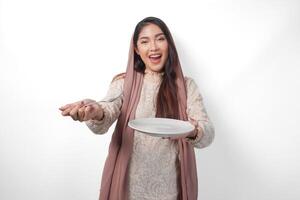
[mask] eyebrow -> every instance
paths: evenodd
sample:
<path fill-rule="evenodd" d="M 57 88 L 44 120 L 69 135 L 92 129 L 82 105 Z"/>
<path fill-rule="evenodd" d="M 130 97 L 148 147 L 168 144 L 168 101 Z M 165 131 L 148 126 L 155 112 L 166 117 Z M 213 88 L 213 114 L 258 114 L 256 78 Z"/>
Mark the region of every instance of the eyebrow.
<path fill-rule="evenodd" d="M 149 39 L 149 37 L 145 36 L 141 37 L 138 39 Z M 154 36 L 157 37 L 161 35 L 164 35 L 164 33 L 159 33 Z"/>

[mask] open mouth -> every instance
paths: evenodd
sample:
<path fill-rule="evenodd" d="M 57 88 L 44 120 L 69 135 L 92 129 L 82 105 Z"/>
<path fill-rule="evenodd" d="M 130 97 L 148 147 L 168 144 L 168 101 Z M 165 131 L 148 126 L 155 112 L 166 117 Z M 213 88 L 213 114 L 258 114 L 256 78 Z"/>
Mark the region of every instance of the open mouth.
<path fill-rule="evenodd" d="M 156 64 L 160 62 L 161 60 L 162 54 L 152 54 L 154 55 L 150 55 L 149 58 L 152 63 Z"/>

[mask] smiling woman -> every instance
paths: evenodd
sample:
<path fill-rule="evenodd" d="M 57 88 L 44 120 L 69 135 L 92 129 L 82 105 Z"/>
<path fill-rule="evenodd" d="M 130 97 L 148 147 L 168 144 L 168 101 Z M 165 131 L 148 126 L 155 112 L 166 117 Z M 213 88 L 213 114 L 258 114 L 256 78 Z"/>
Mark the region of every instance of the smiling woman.
<path fill-rule="evenodd" d="M 136 53 L 139 55 L 146 67 L 146 68 L 156 72 L 161 72 L 167 59 L 168 55 L 168 43 L 166 37 L 159 27 L 160 26 L 158 26 L 154 24 L 149 24 L 144 27 L 141 31 L 135 49 Z"/>
<path fill-rule="evenodd" d="M 157 111 L 156 116 L 160 117 L 177 118 L 179 110 L 178 111 L 177 93 L 176 74 L 174 66 L 178 65 L 179 61 L 177 51 L 173 40 L 170 32 L 168 28 L 165 23 L 161 20 L 152 20 L 149 17 L 148 20 L 143 20 L 136 26 L 133 37 L 133 42 L 135 50 L 135 69 L 139 72 L 150 71 L 164 74 L 157 96 Z"/>
<path fill-rule="evenodd" d="M 176 200 L 180 199 L 191 200 L 197 200 L 198 190 L 197 172 L 194 148 L 204 148 L 211 144 L 214 138 L 214 128 L 205 110 L 202 97 L 195 82 L 192 78 L 184 76 L 181 67 L 173 39 L 167 26 L 160 18 L 148 17 L 137 23 L 131 40 L 126 73 L 122 73 L 114 77 L 105 99 L 114 99 L 110 101 L 98 101 L 87 99 L 60 107 L 63 116 L 70 116 L 75 120 L 84 121 L 90 130 L 97 134 L 105 134 L 111 125 L 118 119 L 111 141 L 102 176 L 99 200 L 126 200 L 155 199 Z M 168 138 L 151 136 L 129 127 L 128 122 L 135 118 L 170 118 L 190 122 L 195 129 L 180 137 L 172 137 Z"/>

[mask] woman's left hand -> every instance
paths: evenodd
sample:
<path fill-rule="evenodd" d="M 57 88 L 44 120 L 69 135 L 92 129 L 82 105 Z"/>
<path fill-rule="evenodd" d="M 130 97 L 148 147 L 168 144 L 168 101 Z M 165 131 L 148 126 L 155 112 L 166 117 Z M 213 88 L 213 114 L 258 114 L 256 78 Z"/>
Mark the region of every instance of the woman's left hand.
<path fill-rule="evenodd" d="M 166 137 L 161 137 L 164 139 L 169 139 L 173 140 L 185 138 L 195 138 L 197 134 L 197 130 L 196 132 L 195 130 L 198 125 L 197 121 L 191 118 L 189 118 L 189 122 L 193 125 L 194 125 L 195 129 L 192 131 L 186 134 L 180 136 Z"/>

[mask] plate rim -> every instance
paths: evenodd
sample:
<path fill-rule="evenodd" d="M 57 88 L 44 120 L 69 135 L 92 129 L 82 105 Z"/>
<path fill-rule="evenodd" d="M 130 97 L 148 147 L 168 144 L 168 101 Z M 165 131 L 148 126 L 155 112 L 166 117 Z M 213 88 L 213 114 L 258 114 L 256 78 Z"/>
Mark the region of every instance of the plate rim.
<path fill-rule="evenodd" d="M 170 118 L 152 117 L 144 117 L 142 118 L 137 118 L 133 119 L 128 122 L 128 126 L 133 129 L 146 134 L 159 137 L 170 136 L 176 136 L 185 135 L 194 130 L 195 130 L 195 127 L 188 121 L 181 120 L 177 119 Z M 166 121 L 173 120 L 181 122 L 179 123 L 184 123 L 189 126 L 190 126 L 191 130 L 186 132 L 180 132 L 180 131 L 173 133 L 167 133 L 165 134 L 161 132 L 157 131 L 146 131 L 136 127 L 132 126 L 133 121 L 138 120 L 145 120 L 143 119 L 148 120 L 148 119 L 155 120 L 168 120 Z"/>

